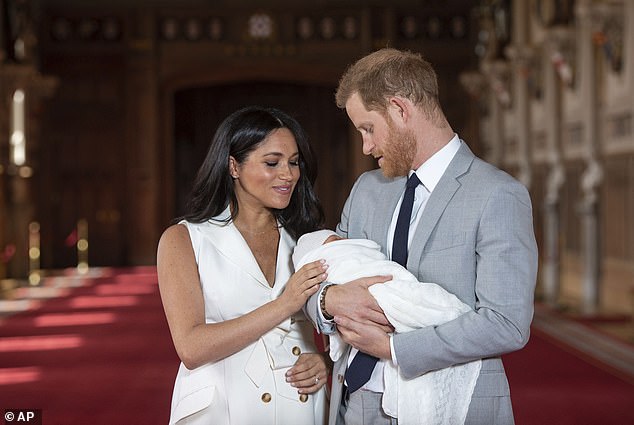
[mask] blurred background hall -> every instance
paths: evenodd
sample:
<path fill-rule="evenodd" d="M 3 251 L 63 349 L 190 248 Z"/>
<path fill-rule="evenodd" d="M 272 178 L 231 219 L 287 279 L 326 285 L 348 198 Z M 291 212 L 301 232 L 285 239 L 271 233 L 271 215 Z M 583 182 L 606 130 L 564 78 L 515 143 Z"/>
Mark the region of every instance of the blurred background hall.
<path fill-rule="evenodd" d="M 362 172 L 377 166 L 372 159 L 362 156 L 359 137 L 333 99 L 338 79 L 348 64 L 379 47 L 390 46 L 422 53 L 438 71 L 442 105 L 455 130 L 477 154 L 517 177 L 531 192 L 540 259 L 532 338 L 525 349 L 505 357 L 518 424 L 634 424 L 634 0 L 90 0 L 0 0 L 0 411 L 38 408 L 44 424 L 167 424 L 172 386 L 178 364 L 163 314 L 156 281 L 155 254 L 159 235 L 183 210 L 184 200 L 216 126 L 229 113 L 248 103 L 280 107 L 295 116 L 306 129 L 319 158 L 318 193 L 326 211 L 328 226 L 334 226 L 353 181 Z"/>

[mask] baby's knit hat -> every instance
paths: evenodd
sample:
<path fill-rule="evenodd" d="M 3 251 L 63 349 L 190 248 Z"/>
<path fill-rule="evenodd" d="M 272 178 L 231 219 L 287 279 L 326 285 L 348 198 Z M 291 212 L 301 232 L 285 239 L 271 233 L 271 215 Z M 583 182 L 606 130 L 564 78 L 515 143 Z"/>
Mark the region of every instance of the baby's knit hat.
<path fill-rule="evenodd" d="M 337 235 L 337 233 L 331 230 L 324 229 L 302 235 L 298 240 L 292 256 L 293 263 L 297 271 L 297 266 L 304 256 L 311 251 L 322 245 L 327 238 L 333 235 Z"/>

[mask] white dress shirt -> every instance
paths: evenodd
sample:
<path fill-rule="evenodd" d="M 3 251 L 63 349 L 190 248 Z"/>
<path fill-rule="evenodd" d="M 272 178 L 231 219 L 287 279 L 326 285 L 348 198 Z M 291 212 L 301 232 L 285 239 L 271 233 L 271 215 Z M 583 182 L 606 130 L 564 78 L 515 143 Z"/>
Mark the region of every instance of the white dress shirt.
<path fill-rule="evenodd" d="M 410 171 L 409 175 L 415 172 L 422 184 L 417 186 L 415 192 L 409 231 L 408 238 L 408 249 L 411 244 L 412 239 L 428 199 L 453 158 L 459 149 L 461 141 L 456 133 L 454 137 L 442 148 L 421 165 L 418 169 L 414 171 Z M 362 388 L 371 391 L 380 393 L 384 392 L 383 371 L 386 360 L 381 359 L 377 363 L 369 380 Z M 391 253 L 394 234 L 397 220 L 404 193 L 397 204 L 394 211 L 388 233 L 386 244 L 388 257 L 391 258 Z M 390 338 L 391 357 L 394 364 L 397 365 L 397 361 L 394 350 L 392 338 Z M 353 347 L 348 360 L 348 366 L 358 351 L 358 350 Z"/>

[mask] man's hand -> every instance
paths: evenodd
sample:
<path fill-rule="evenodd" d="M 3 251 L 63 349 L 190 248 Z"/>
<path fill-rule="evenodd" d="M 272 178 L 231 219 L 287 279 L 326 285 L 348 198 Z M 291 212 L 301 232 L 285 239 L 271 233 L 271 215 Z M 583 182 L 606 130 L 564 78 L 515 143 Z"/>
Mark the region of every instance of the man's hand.
<path fill-rule="evenodd" d="M 369 291 L 368 287 L 375 284 L 383 283 L 392 279 L 392 276 L 373 276 L 375 277 L 362 278 L 340 285 L 334 285 L 328 289 L 326 296 L 325 303 L 327 312 L 333 316 L 346 317 L 356 322 L 378 326 L 386 332 L 391 332 L 392 328 L 383 311 Z"/>
<path fill-rule="evenodd" d="M 337 324 L 337 328 L 344 341 L 363 352 L 370 354 L 378 358 L 391 359 L 390 339 L 389 335 L 382 327 L 371 324 L 357 322 L 347 317 L 339 316 L 335 316 L 335 321 Z"/>

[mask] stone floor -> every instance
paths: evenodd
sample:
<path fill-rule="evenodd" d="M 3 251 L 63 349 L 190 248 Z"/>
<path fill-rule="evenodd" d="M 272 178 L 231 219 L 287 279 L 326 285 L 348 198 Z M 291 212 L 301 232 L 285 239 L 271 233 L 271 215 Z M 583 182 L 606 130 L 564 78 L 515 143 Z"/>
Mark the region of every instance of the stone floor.
<path fill-rule="evenodd" d="M 573 258 L 564 258 L 562 270 L 567 270 L 562 275 L 559 299 L 555 305 L 547 305 L 543 302 L 542 289 L 538 283 L 536 290 L 536 307 L 533 325 L 574 350 L 606 365 L 619 375 L 634 383 L 634 271 L 631 264 L 612 263 L 604 267 L 599 294 L 599 302 L 593 314 L 583 313 L 583 268 L 581 263 Z"/>
<path fill-rule="evenodd" d="M 568 319 L 587 326 L 630 344 L 634 344 L 634 267 L 630 264 L 626 264 L 613 262 L 605 265 L 600 283 L 599 302 L 595 314 L 585 314 L 582 307 L 583 303 L 583 270 L 581 262 L 571 257 L 564 258 L 560 292 L 560 296 L 556 305 L 549 306 L 551 313 L 557 313 L 559 317 Z M 536 291 L 537 305 L 542 301 L 542 289 L 538 283 Z"/>
<path fill-rule="evenodd" d="M 80 272 L 73 268 L 58 270 L 46 273 L 38 285 L 30 285 L 27 279 L 8 279 L 0 280 L 0 321 L 4 317 L 27 310 L 36 308 L 47 299 L 64 296 L 68 294 L 72 288 L 84 285 L 89 277 L 99 276 L 103 273 L 103 269 L 99 268 L 93 268 L 86 272 Z"/>

